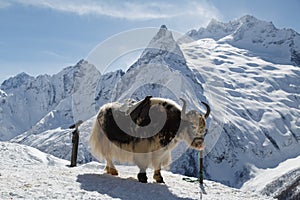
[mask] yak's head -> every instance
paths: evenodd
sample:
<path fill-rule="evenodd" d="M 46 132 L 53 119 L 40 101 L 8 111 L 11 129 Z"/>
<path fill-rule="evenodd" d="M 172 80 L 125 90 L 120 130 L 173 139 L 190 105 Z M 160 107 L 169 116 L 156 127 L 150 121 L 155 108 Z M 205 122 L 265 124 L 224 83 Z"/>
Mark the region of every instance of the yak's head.
<path fill-rule="evenodd" d="M 192 110 L 185 114 L 186 110 L 186 102 L 184 99 L 180 99 L 184 102 L 183 103 L 181 114 L 181 117 L 183 125 L 183 138 L 187 143 L 191 145 L 192 148 L 199 150 L 203 150 L 204 148 L 204 138 L 206 130 L 206 120 L 208 117 L 210 112 L 210 108 L 206 103 L 202 102 L 206 107 L 207 110 L 205 114 L 203 115 L 200 113 L 194 110 Z"/>

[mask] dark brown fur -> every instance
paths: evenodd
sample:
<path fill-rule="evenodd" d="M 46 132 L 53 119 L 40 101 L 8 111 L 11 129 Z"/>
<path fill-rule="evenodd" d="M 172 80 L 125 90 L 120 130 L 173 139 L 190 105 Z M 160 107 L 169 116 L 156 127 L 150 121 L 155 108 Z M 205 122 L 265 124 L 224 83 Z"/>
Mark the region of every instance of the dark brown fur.
<path fill-rule="evenodd" d="M 127 144 L 132 143 L 134 144 L 146 140 L 150 142 L 155 141 L 155 138 L 158 137 L 161 146 L 163 147 L 169 144 L 175 137 L 179 130 L 181 119 L 181 111 L 174 106 L 164 102 L 158 104 L 152 103 L 150 98 L 146 98 L 143 102 L 128 115 L 117 108 L 112 107 L 105 110 L 101 110 L 98 115 L 98 119 L 103 131 L 110 141 L 118 145 L 126 143 Z M 148 125 L 152 122 L 149 116 L 149 111 L 151 106 L 154 106 L 155 116 L 159 117 L 163 114 L 161 113 L 166 111 L 167 115 L 167 119 L 163 127 L 160 132 L 150 137 L 144 138 L 146 133 L 138 133 L 136 129 L 136 125 L 143 127 Z M 122 129 L 118 126 L 117 122 L 122 124 Z M 128 134 L 126 133 L 132 133 L 137 136 L 137 137 Z M 158 106 L 162 106 L 165 111 L 164 111 Z M 135 123 L 130 124 L 130 119 Z M 138 136 L 139 134 L 144 137 L 139 137 Z M 126 127 L 126 130 L 123 128 Z"/>

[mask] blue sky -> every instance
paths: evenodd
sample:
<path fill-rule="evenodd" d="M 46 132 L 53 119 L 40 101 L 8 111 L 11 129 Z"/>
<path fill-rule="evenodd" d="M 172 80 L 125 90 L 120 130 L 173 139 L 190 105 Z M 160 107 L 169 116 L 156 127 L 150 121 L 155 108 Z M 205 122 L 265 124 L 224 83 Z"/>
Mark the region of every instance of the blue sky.
<path fill-rule="evenodd" d="M 272 21 L 279 28 L 292 28 L 300 33 L 300 0 L 219 0 L 185 1 L 175 0 L 155 1 L 88 0 L 0 0 L 0 82 L 11 76 L 21 72 L 25 72 L 35 76 L 39 74 L 51 74 L 59 72 L 64 67 L 76 64 L 80 59 L 85 58 L 96 45 L 115 34 L 131 29 L 149 27 L 158 27 L 162 24 L 166 24 L 168 28 L 184 33 L 191 29 L 206 26 L 212 17 L 225 22 L 249 14 L 266 21 Z"/>

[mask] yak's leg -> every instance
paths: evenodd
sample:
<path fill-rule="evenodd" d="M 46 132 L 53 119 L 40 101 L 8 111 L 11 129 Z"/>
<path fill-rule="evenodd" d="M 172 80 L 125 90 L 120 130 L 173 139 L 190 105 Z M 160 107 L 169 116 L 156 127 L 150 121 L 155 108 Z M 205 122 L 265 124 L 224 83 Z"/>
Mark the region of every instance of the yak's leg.
<path fill-rule="evenodd" d="M 160 173 L 161 169 L 158 169 L 154 171 L 154 173 L 153 177 L 156 181 L 158 183 L 164 183 L 163 177 L 161 175 L 161 171 Z"/>
<path fill-rule="evenodd" d="M 105 169 L 107 173 L 113 175 L 117 176 L 118 174 L 118 172 L 115 167 L 111 159 L 106 158 L 106 165 Z"/>
<path fill-rule="evenodd" d="M 147 183 L 147 179 L 148 179 L 146 174 L 146 170 L 148 166 L 147 156 L 144 155 L 144 157 L 142 156 L 135 156 L 134 158 L 135 164 L 139 167 L 140 171 L 138 174 L 137 179 L 138 177 L 139 182 L 146 183 Z"/>
<path fill-rule="evenodd" d="M 161 160 L 162 158 L 158 156 L 154 156 L 153 158 L 152 156 L 152 163 L 154 170 L 153 179 L 156 180 L 157 183 L 164 183 L 163 177 L 161 175 Z"/>
<path fill-rule="evenodd" d="M 148 180 L 146 173 L 146 169 L 141 169 L 140 167 L 140 172 L 139 172 L 137 177 L 138 177 L 139 182 L 146 183 L 147 183 L 147 178 Z"/>

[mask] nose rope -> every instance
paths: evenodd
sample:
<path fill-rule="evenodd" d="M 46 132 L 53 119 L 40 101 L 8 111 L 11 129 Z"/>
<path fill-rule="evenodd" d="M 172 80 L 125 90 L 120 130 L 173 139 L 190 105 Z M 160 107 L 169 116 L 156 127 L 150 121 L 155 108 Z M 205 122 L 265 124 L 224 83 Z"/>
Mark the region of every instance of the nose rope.
<path fill-rule="evenodd" d="M 199 165 L 198 174 L 198 178 L 195 180 L 194 180 L 190 178 L 183 178 L 184 181 L 191 182 L 199 182 L 201 186 L 202 184 L 203 186 L 203 178 L 204 180 L 203 175 L 203 150 L 199 150 L 201 151 L 198 151 L 198 160 L 199 164 L 198 167 Z M 204 135 L 203 136 L 203 141 L 204 139 L 204 138 L 206 135 L 208 131 L 206 128 Z"/>
<path fill-rule="evenodd" d="M 194 180 L 190 178 L 183 178 L 182 180 L 189 182 L 199 182 L 202 186 L 203 184 L 203 152 L 202 150 L 198 152 L 198 158 L 199 166 L 198 173 L 198 177 L 195 181 L 195 178 Z"/>

